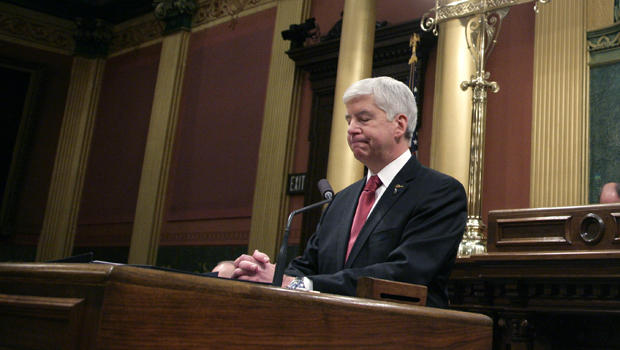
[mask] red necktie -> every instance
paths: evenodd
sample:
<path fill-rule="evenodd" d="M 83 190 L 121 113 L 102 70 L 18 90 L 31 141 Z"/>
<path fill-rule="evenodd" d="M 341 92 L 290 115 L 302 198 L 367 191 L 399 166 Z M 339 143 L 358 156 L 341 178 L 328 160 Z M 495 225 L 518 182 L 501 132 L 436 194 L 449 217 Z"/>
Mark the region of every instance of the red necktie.
<path fill-rule="evenodd" d="M 345 261 L 347 260 L 354 244 L 362 228 L 363 227 L 375 200 L 375 190 L 382 185 L 381 181 L 376 174 L 369 178 L 359 198 L 355 215 L 353 220 Z"/>

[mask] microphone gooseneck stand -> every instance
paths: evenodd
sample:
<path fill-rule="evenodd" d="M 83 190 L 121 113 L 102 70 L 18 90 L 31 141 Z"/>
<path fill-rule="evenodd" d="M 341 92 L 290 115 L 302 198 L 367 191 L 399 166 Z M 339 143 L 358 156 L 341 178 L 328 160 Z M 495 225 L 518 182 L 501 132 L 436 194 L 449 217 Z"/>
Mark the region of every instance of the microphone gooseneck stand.
<path fill-rule="evenodd" d="M 289 214 L 286 227 L 285 228 L 279 253 L 276 262 L 276 266 L 272 283 L 273 286 L 281 287 L 284 273 L 286 265 L 288 244 L 288 239 L 293 218 L 296 214 L 318 207 L 319 207 L 332 201 L 333 197 L 333 191 L 327 180 L 323 179 L 319 181 L 318 187 L 325 199 L 302 208 L 293 211 Z"/>

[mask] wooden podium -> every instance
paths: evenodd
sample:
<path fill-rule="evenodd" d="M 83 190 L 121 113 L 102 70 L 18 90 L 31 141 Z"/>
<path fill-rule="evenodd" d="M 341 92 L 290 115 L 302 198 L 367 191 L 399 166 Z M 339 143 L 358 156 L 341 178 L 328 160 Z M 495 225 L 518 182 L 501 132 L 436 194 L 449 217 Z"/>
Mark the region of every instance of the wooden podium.
<path fill-rule="evenodd" d="M 490 349 L 492 340 L 492 321 L 486 315 L 310 292 L 293 291 L 260 284 L 207 277 L 198 275 L 148 269 L 123 265 L 39 263 L 0 263 L 0 349 L 179 349 L 298 348 L 321 349 L 367 348 L 466 349 Z"/>

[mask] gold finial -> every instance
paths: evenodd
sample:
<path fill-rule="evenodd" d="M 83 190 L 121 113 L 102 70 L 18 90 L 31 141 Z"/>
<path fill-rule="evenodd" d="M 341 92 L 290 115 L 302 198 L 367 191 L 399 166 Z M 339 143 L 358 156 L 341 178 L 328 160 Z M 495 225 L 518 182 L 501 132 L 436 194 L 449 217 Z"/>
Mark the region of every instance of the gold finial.
<path fill-rule="evenodd" d="M 420 36 L 416 33 L 415 33 L 411 36 L 409 44 L 412 49 L 412 54 L 408 62 L 409 65 L 415 64 L 417 61 L 417 56 L 416 54 L 417 46 L 420 41 Z"/>

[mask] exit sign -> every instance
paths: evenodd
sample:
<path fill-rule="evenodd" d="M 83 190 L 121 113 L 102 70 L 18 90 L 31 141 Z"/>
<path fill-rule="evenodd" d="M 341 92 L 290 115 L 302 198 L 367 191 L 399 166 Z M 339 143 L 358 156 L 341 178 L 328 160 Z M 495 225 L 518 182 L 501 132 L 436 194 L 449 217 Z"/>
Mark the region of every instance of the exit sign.
<path fill-rule="evenodd" d="M 289 174 L 288 179 L 287 194 L 292 195 L 304 194 L 306 186 L 306 173 L 299 173 L 297 174 Z"/>

